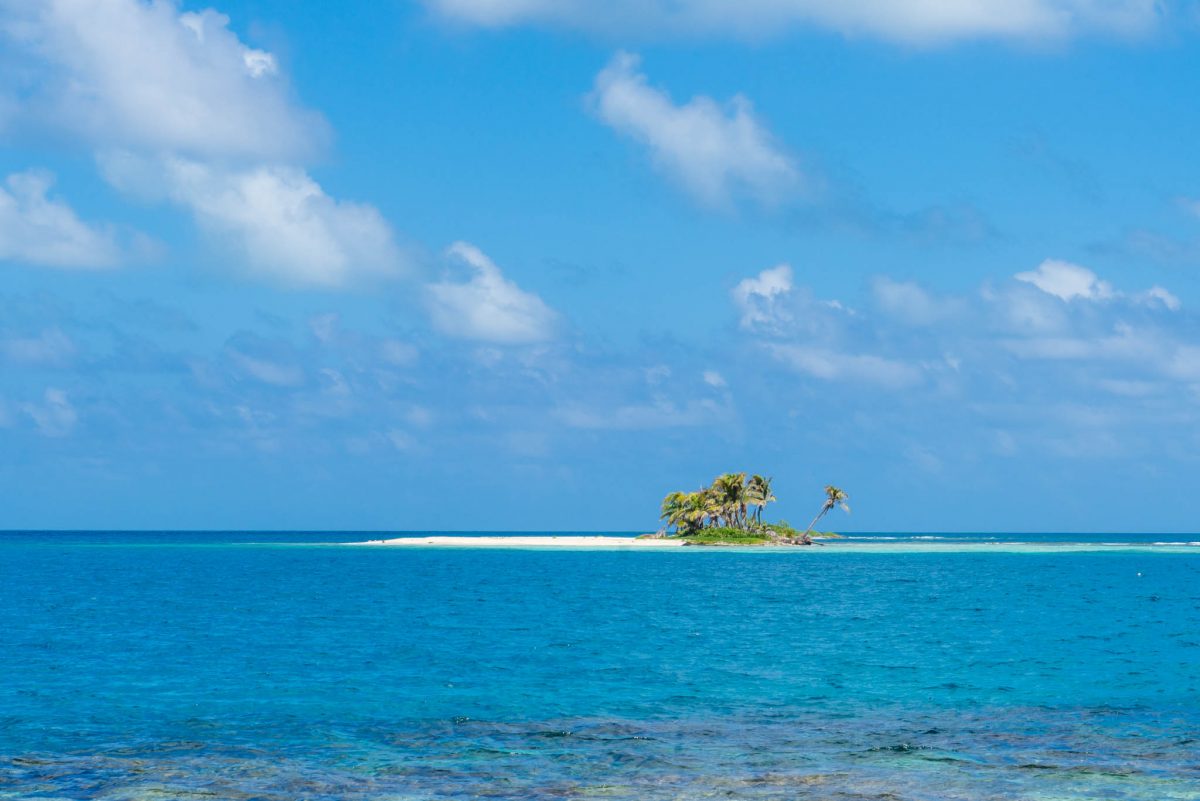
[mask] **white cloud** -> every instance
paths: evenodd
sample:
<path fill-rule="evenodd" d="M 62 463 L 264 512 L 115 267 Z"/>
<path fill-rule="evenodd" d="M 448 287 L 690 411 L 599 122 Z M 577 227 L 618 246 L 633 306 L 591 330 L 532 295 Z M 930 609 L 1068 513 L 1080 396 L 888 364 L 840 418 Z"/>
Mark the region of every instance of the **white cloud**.
<path fill-rule="evenodd" d="M 1069 322 L 1069 308 L 1058 299 L 1032 287 L 1022 284 L 1013 284 L 996 289 L 986 282 L 979 294 L 989 312 L 996 317 L 999 328 L 1021 332 L 1035 332 L 1050 333 L 1062 330 Z"/>
<path fill-rule="evenodd" d="M 401 451 L 409 451 L 415 448 L 417 444 L 415 440 L 410 434 L 398 429 L 394 429 L 387 432 L 387 439 L 396 450 Z"/>
<path fill-rule="evenodd" d="M 756 37 L 775 35 L 794 27 L 808 26 L 831 30 L 847 36 L 867 36 L 910 44 L 929 44 L 973 39 L 1034 40 L 1057 39 L 1093 33 L 1133 36 L 1149 32 L 1156 26 L 1161 12 L 1158 0 L 611 0 L 605 4 L 587 0 L 423 0 L 428 6 L 447 18 L 471 24 L 493 27 L 530 23 L 564 26 L 610 35 L 651 34 Z"/>
<path fill-rule="evenodd" d="M 42 403 L 26 403 L 21 407 L 23 412 L 28 415 L 42 435 L 50 437 L 62 437 L 71 433 L 78 421 L 78 415 L 66 392 L 56 388 L 47 388 L 44 393 Z"/>
<path fill-rule="evenodd" d="M 809 287 L 795 285 L 792 268 L 785 263 L 762 271 L 757 275 L 740 281 L 731 291 L 731 296 L 739 314 L 739 324 L 743 329 L 774 338 L 793 338 L 799 336 L 827 340 L 835 337 L 848 321 L 856 317 L 856 312 L 836 300 L 817 299 Z"/>
<path fill-rule="evenodd" d="M 331 368 L 320 368 L 318 372 L 322 393 L 340 398 L 345 398 L 354 394 L 345 376 L 341 371 Z"/>
<path fill-rule="evenodd" d="M 714 370 L 705 370 L 702 375 L 703 381 L 710 386 L 718 389 L 727 387 L 726 379 L 718 372 Z"/>
<path fill-rule="evenodd" d="M 942 296 L 916 285 L 882 276 L 872 282 L 871 291 L 880 314 L 860 314 L 832 302 L 814 300 L 810 288 L 795 283 L 791 268 L 782 264 L 738 283 L 730 294 L 742 328 L 757 335 L 753 343 L 795 371 L 825 381 L 854 382 L 902 390 L 922 384 L 953 396 L 991 371 L 986 380 L 1010 383 L 1015 358 L 1024 362 L 1071 363 L 1088 368 L 1088 391 L 1104 380 L 1125 382 L 1167 378 L 1183 382 L 1200 381 L 1200 348 L 1190 343 L 1193 320 L 1177 317 L 1183 306 L 1173 293 L 1158 285 L 1139 293 L 1123 293 L 1085 267 L 1049 259 L 996 292 L 986 283 L 977 298 Z"/>
<path fill-rule="evenodd" d="M 308 326 L 314 337 L 323 344 L 329 344 L 335 341 L 338 335 L 340 327 L 340 317 L 337 313 L 329 312 L 311 316 L 308 321 Z"/>
<path fill-rule="evenodd" d="M 58 328 L 50 328 L 33 337 L 25 336 L 11 336 L 0 339 L 0 353 L 7 362 L 19 364 L 39 366 L 61 366 L 69 363 L 76 353 L 74 342 Z"/>
<path fill-rule="evenodd" d="M 1032 284 L 1042 291 L 1066 301 L 1070 301 L 1076 298 L 1088 300 L 1109 300 L 1115 295 L 1111 284 L 1099 279 L 1095 273 L 1084 267 L 1063 260 L 1046 259 L 1035 270 L 1015 274 L 1016 280 Z"/>
<path fill-rule="evenodd" d="M 263 338 L 248 332 L 239 332 L 230 338 L 225 347 L 224 354 L 236 375 L 247 377 L 266 385 L 285 388 L 298 387 L 306 382 L 306 373 L 294 348 L 285 340 Z M 323 384 L 325 389 L 337 383 L 336 378 L 331 382 L 331 376 L 318 370 L 318 384 Z"/>
<path fill-rule="evenodd" d="M 1182 305 L 1180 299 L 1164 288 L 1160 286 L 1155 285 L 1138 296 L 1138 299 L 1147 305 L 1152 305 L 1159 304 L 1171 311 L 1179 311 Z"/>
<path fill-rule="evenodd" d="M 420 357 L 420 352 L 418 348 L 410 343 L 389 339 L 382 341 L 379 345 L 379 356 L 387 364 L 398 367 L 408 367 L 417 363 Z"/>
<path fill-rule="evenodd" d="M 257 79 L 267 75 L 275 75 L 278 71 L 277 63 L 272 55 L 262 51 L 250 50 L 243 53 L 243 60 L 247 71 L 253 78 Z"/>
<path fill-rule="evenodd" d="M 942 321 L 959 313 L 961 306 L 958 302 L 950 299 L 936 298 L 916 283 L 896 281 L 885 276 L 879 276 L 872 283 L 871 287 L 876 303 L 887 314 L 910 325 L 927 326 Z"/>
<path fill-rule="evenodd" d="M 230 350 L 228 354 L 230 359 L 239 371 L 245 375 L 259 382 L 273 386 L 282 387 L 295 387 L 301 385 L 304 381 L 304 373 L 298 366 L 280 363 L 264 358 L 254 356 L 235 350 Z"/>
<path fill-rule="evenodd" d="M 28 103 L 27 116 L 64 129 L 95 146 L 178 153 L 201 157 L 233 157 L 273 160 L 307 155 L 318 149 L 328 136 L 322 117 L 295 104 L 271 54 L 247 47 L 228 27 L 229 19 L 216 11 L 182 12 L 172 0 L 41 0 L 35 3 L 0 0 L 5 30 L 12 41 L 35 58 L 31 68 L 40 88 Z"/>
<path fill-rule="evenodd" d="M 672 369 L 667 365 L 660 364 L 644 369 L 643 373 L 647 384 L 653 386 L 662 384 L 670 379 L 672 375 Z"/>
<path fill-rule="evenodd" d="M 775 267 L 762 270 L 757 276 L 744 279 L 735 286 L 731 293 L 740 314 L 739 324 L 745 329 L 774 328 L 787 320 L 787 313 L 779 302 L 793 290 L 793 269 L 787 264 L 781 264 Z"/>
<path fill-rule="evenodd" d="M 639 57 L 620 52 L 597 77 L 590 100 L 599 118 L 613 129 L 645 145 L 659 168 L 678 181 L 702 203 L 717 206 L 729 203 L 735 195 L 745 193 L 766 204 L 779 201 L 798 186 L 801 177 L 791 158 L 776 145 L 773 138 L 755 117 L 749 100 L 737 95 L 725 109 L 709 97 L 699 96 L 682 105 L 676 105 L 666 93 L 649 85 L 645 76 L 638 71 Z"/>
<path fill-rule="evenodd" d="M 1060 260 L 1049 259 L 1042 262 L 1036 270 L 1019 273 L 1014 276 L 1016 280 L 1031 284 L 1047 294 L 1068 302 L 1077 299 L 1096 301 L 1108 301 L 1116 299 L 1128 299 L 1145 306 L 1161 306 L 1170 311 L 1177 311 L 1183 306 L 1179 298 L 1161 286 L 1156 285 L 1145 291 L 1131 295 L 1114 290 L 1111 284 L 1102 280 L 1092 271 L 1084 267 Z"/>
<path fill-rule="evenodd" d="M 907 363 L 870 354 L 859 354 L 799 344 L 769 344 L 766 349 L 782 362 L 797 371 L 820 379 L 832 381 L 847 381 L 874 384 L 889 388 L 901 388 L 915 385 L 923 379 L 920 369 Z"/>
<path fill-rule="evenodd" d="M 1200 382 L 1200 346 L 1192 344 L 1184 344 L 1172 349 L 1171 353 L 1165 354 L 1165 371 L 1168 376 L 1180 380 L 1190 382 Z"/>
<path fill-rule="evenodd" d="M 731 417 L 731 410 L 726 406 L 709 399 L 691 399 L 682 403 L 660 398 L 650 403 L 619 405 L 601 410 L 572 406 L 560 409 L 556 416 L 565 424 L 574 428 L 608 430 L 645 430 L 649 429 L 706 426 Z"/>
<path fill-rule="evenodd" d="M 1081 328 L 1068 336 L 1000 340 L 998 344 L 1020 358 L 1036 360 L 1073 362 L 1086 366 L 1091 381 L 1114 394 L 1129 397 L 1143 396 L 1157 390 L 1158 384 L 1148 382 L 1146 378 L 1167 379 L 1190 384 L 1200 381 L 1200 347 L 1161 326 L 1135 327 L 1118 322 L 1109 332 L 1096 332 Z"/>
<path fill-rule="evenodd" d="M 418 428 L 429 428 L 435 421 L 435 414 L 429 409 L 415 404 L 406 411 L 403 418 L 412 426 Z"/>
<path fill-rule="evenodd" d="M 446 281 L 429 284 L 426 288 L 427 305 L 434 327 L 448 336 L 501 344 L 524 344 L 545 341 L 553 338 L 559 317 L 537 295 L 524 291 L 503 276 L 499 268 L 479 249 L 467 243 L 459 242 L 447 249 L 448 256 L 468 269 L 472 275 L 466 282 Z"/>
<path fill-rule="evenodd" d="M 388 224 L 374 206 L 333 199 L 302 169 L 283 166 L 263 166 L 241 169 L 231 169 L 176 157 L 145 159 L 126 153 L 110 153 L 101 160 L 106 177 L 120 189 L 148 197 L 162 196 L 190 210 L 199 225 L 226 247 L 239 254 L 250 269 L 261 276 L 289 284 L 339 287 L 359 279 L 392 275 L 403 270 L 403 261 Z"/>
<path fill-rule="evenodd" d="M 35 3 L 0 0 L 0 30 L 8 36 L 23 83 L 14 93 L 25 98 L 19 116 L 29 126 L 65 130 L 96 151 L 102 173 L 117 189 L 146 198 L 171 201 L 189 210 L 202 228 L 256 276 L 290 284 L 329 287 L 343 286 L 365 277 L 394 275 L 403 265 L 391 229 L 374 206 L 334 199 L 298 164 L 321 150 L 329 134 L 323 118 L 296 103 L 273 54 L 246 46 L 229 27 L 229 19 L 216 11 L 183 12 L 174 0 L 47 0 Z M 80 223 L 64 208 L 54 210 L 61 227 L 74 235 L 55 238 L 56 251 L 38 252 L 43 261 L 85 266 L 115 263 L 114 247 L 101 233 Z"/>
<path fill-rule="evenodd" d="M 1150 396 L 1161 391 L 1161 386 L 1155 383 L 1139 380 L 1115 379 L 1102 379 L 1096 382 L 1099 387 L 1115 395 L 1133 398 L 1141 398 Z"/>
<path fill-rule="evenodd" d="M 1003 362 L 997 356 L 1005 352 L 1022 360 L 1070 363 L 1086 368 L 1088 387 L 1101 386 L 1114 395 L 1139 398 L 1165 378 L 1187 383 L 1200 380 L 1200 348 L 1191 343 L 1194 320 L 1175 318 L 1183 309 L 1180 299 L 1160 285 L 1139 293 L 1120 292 L 1087 268 L 1050 259 L 1034 270 L 1015 277 L 1031 287 L 994 292 L 987 288 L 981 295 L 982 305 L 954 320 L 958 326 L 937 331 L 944 341 L 967 345 L 976 364 L 995 369 Z M 1166 309 L 1172 315 L 1155 314 L 1156 309 Z M 975 320 L 991 320 L 991 324 L 971 324 Z"/>
<path fill-rule="evenodd" d="M 113 266 L 121 261 L 123 254 L 112 230 L 83 222 L 70 206 L 59 200 L 46 196 L 54 180 L 48 173 L 28 171 L 8 176 L 4 188 L 0 188 L 0 259 L 44 266 L 67 268 L 100 268 Z"/>
<path fill-rule="evenodd" d="M 1051 360 L 1073 360 L 1093 358 L 1101 355 L 1101 349 L 1098 344 L 1089 339 L 1074 337 L 1048 337 L 1032 337 L 1025 339 L 1015 339 L 1001 342 L 1005 347 L 1017 356 L 1024 358 Z"/>

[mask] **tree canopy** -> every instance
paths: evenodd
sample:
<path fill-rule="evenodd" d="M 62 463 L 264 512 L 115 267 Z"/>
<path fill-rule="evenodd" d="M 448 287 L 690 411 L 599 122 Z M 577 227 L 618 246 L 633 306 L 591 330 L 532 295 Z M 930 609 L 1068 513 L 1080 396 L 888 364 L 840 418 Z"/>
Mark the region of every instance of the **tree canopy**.
<path fill-rule="evenodd" d="M 663 535 L 667 529 L 673 529 L 674 535 L 690 539 L 728 540 L 720 544 L 761 543 L 812 544 L 813 527 L 829 511 L 838 505 L 849 513 L 848 496 L 843 490 L 831 485 L 825 487 L 826 498 L 819 512 L 807 529 L 802 532 L 791 528 L 786 522 L 763 523 L 763 512 L 767 505 L 776 501 L 772 486 L 772 479 L 758 474 L 748 475 L 744 472 L 719 474 L 711 484 L 690 492 L 677 491 L 667 494 L 662 501 L 660 518 L 664 525 Z"/>
<path fill-rule="evenodd" d="M 761 525 L 762 510 L 767 504 L 776 500 L 771 488 L 772 479 L 753 474 L 747 481 L 746 472 L 721 474 L 710 485 L 691 492 L 671 492 L 663 499 L 660 517 L 668 527 L 674 527 L 679 534 L 692 533 L 706 528 L 725 527 L 747 532 Z"/>

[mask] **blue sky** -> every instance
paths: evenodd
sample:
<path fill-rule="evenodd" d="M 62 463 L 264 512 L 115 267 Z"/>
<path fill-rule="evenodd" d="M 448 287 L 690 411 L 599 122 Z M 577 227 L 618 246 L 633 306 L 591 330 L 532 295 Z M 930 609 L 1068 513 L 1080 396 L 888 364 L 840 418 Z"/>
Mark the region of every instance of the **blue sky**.
<path fill-rule="evenodd" d="M 774 476 L 780 516 L 803 523 L 831 481 L 849 490 L 855 513 L 834 524 L 848 530 L 1197 531 L 1191 499 L 1200 443 L 1200 183 L 1196 8 L 1144 0 L 854 0 L 619 0 L 398 0 L 356 5 L 233 0 L 216 5 L 128 0 L 0 1 L 0 528 L 653 529 L 660 496 L 735 468 Z"/>

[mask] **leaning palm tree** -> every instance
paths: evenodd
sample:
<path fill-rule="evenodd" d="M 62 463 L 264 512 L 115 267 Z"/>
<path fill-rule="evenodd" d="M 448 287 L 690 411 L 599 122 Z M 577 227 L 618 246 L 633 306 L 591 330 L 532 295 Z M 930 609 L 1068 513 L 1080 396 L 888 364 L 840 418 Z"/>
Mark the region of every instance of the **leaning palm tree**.
<path fill-rule="evenodd" d="M 848 495 L 841 489 L 831 485 L 825 487 L 825 492 L 827 497 L 820 511 L 807 528 L 803 536 L 805 544 L 811 544 L 811 534 L 818 521 L 827 513 L 836 506 L 840 506 L 845 511 L 849 513 L 850 509 L 847 503 Z"/>
<path fill-rule="evenodd" d="M 772 493 L 771 478 L 755 474 L 748 479 L 746 486 L 746 499 L 749 504 L 756 507 L 755 512 L 755 521 L 758 526 L 762 526 L 762 512 L 766 504 L 778 500 Z"/>

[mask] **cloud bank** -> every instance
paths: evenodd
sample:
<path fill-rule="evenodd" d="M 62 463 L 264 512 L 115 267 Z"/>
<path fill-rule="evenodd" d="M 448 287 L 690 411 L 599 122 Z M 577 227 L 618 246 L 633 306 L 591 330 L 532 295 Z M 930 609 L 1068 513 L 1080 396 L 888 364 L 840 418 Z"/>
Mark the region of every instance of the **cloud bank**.
<path fill-rule="evenodd" d="M 1002 376 L 1026 372 L 1011 362 L 1076 364 L 1083 368 L 1091 390 L 1140 386 L 1144 392 L 1156 382 L 1180 383 L 1200 392 L 1200 349 L 1190 344 L 1193 322 L 1176 296 L 1160 286 L 1137 292 L 1122 292 L 1083 266 L 1049 258 L 1032 270 L 1019 272 L 997 287 L 986 283 L 974 297 L 939 295 L 916 284 L 879 275 L 872 283 L 868 306 L 858 309 L 838 300 L 818 300 L 810 288 L 796 285 L 790 265 L 779 265 L 739 282 L 730 292 L 741 328 L 753 336 L 754 344 L 797 373 L 826 382 L 853 382 L 897 389 L 923 385 L 935 391 L 968 381 L 992 382 Z"/>
<path fill-rule="evenodd" d="M 229 28 L 229 18 L 215 11 L 183 12 L 171 0 L 47 0 L 35 4 L 5 0 L 1 5 L 9 38 L 29 57 L 25 64 L 37 78 L 37 87 L 25 108 L 39 123 L 54 126 L 90 145 L 176 153 L 197 157 L 235 157 L 258 160 L 300 158 L 313 154 L 328 139 L 328 127 L 320 115 L 295 103 L 272 54 L 245 46 Z"/>
<path fill-rule="evenodd" d="M 304 168 L 304 162 L 322 151 L 330 135 L 324 118 L 296 102 L 273 54 L 245 45 L 229 27 L 229 18 L 213 10 L 186 12 L 169 0 L 52 0 L 34 4 L 0 0 L 0 25 L 23 69 L 35 77 L 21 107 L 23 124 L 67 134 L 95 153 L 103 175 L 118 189 L 143 199 L 168 202 L 188 210 L 219 251 L 231 254 L 253 276 L 293 286 L 340 287 L 365 279 L 402 273 L 406 265 L 390 226 L 373 206 L 332 198 Z M 58 226 L 68 234 L 58 252 L 26 247 L 40 263 L 114 264 L 122 260 L 112 247 L 103 247 L 102 235 L 73 219 L 68 208 L 56 208 Z M 30 207 L 39 205 L 36 186 L 27 197 Z"/>
<path fill-rule="evenodd" d="M 850 37 L 869 37 L 911 45 L 927 45 L 969 40 L 1054 40 L 1094 34 L 1122 36 L 1142 36 L 1156 27 L 1162 12 L 1156 0 L 613 0 L 605 4 L 586 0 L 425 0 L 426 5 L 442 17 L 461 23 L 489 27 L 535 24 L 577 29 L 608 36 L 699 36 L 757 38 L 805 27 L 827 30 Z"/>

